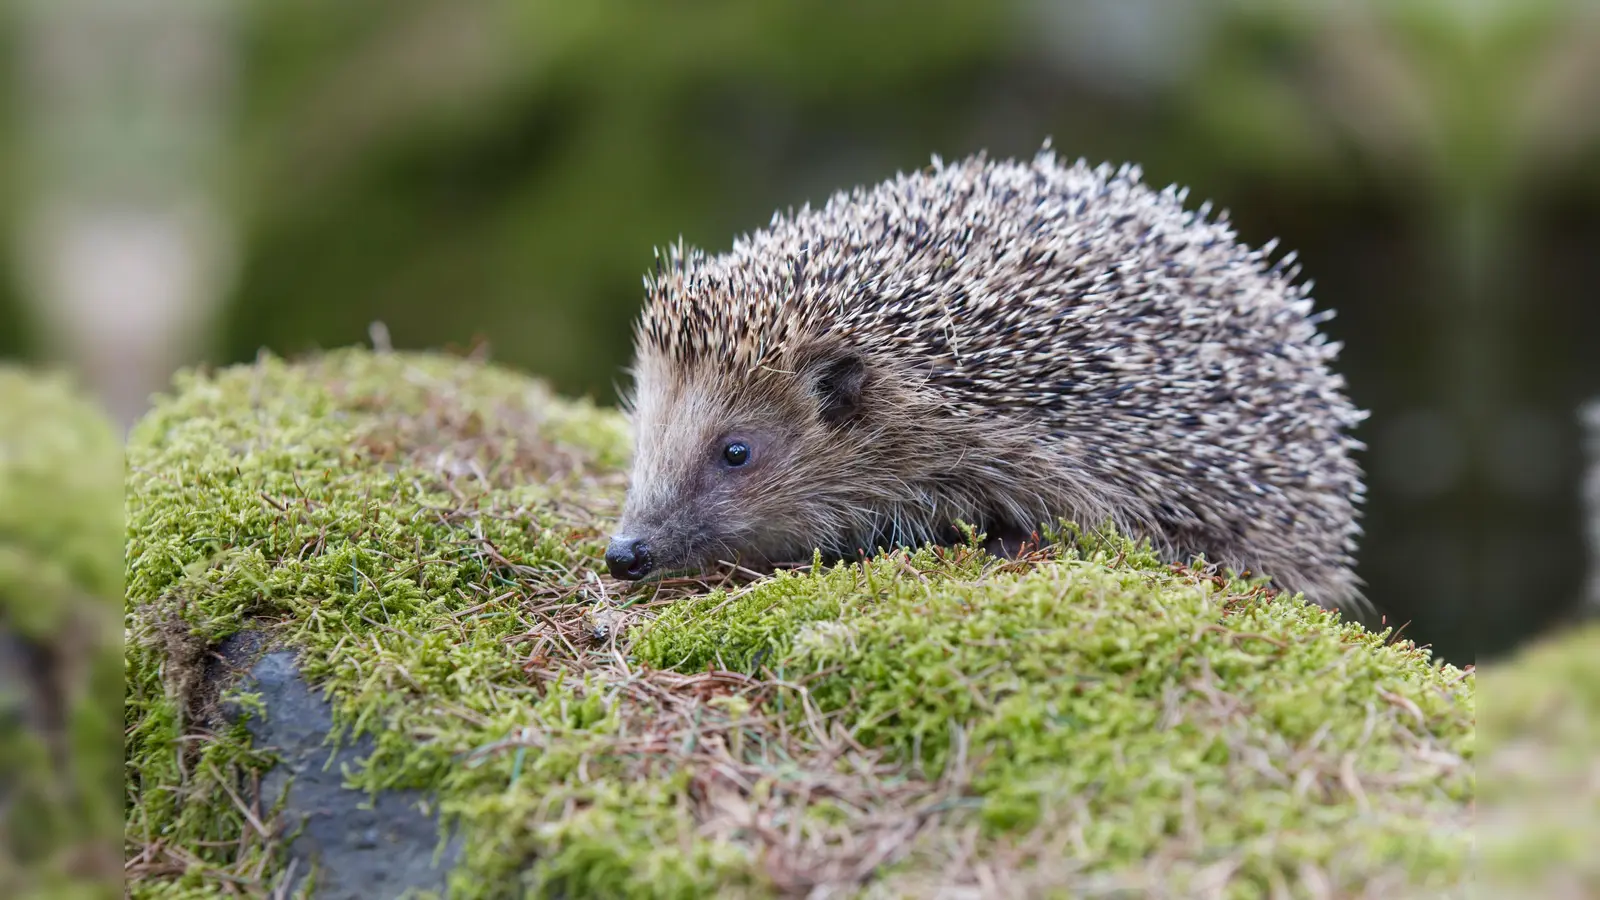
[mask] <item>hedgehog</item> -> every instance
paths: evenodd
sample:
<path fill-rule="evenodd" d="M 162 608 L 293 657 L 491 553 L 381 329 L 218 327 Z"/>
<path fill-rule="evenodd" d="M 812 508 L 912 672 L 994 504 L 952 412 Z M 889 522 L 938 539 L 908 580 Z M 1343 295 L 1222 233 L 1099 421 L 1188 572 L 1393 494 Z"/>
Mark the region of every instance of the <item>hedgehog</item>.
<path fill-rule="evenodd" d="M 1351 431 L 1363 418 L 1330 366 L 1342 348 L 1318 330 L 1332 311 L 1316 311 L 1292 253 L 1274 260 L 1275 241 L 1252 250 L 1208 203 L 1186 210 L 1187 189 L 1147 187 L 1138 166 L 1062 162 L 1047 142 L 1032 160 L 992 160 L 984 153 L 833 195 L 822 207 L 783 212 L 715 257 L 678 242 L 657 256 L 635 332 L 632 386 L 621 402 L 635 434 L 627 498 L 604 560 L 612 576 L 630 581 L 728 563 L 760 568 L 969 539 L 979 531 L 992 551 L 1014 557 L 1064 521 L 1116 528 L 1174 563 L 1204 562 L 1269 579 L 1273 587 L 1329 608 L 1356 609 L 1365 602 L 1354 565 L 1364 487 Z"/>

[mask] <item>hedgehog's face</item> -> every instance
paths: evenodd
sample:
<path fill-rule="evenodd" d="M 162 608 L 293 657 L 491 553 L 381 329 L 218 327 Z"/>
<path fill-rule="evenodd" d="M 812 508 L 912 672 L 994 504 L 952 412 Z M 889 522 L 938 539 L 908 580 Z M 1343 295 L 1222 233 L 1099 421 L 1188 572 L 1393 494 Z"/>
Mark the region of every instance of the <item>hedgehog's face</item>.
<path fill-rule="evenodd" d="M 806 559 L 838 510 L 816 486 L 847 479 L 854 429 L 851 424 L 862 403 L 867 368 L 855 353 L 817 353 L 804 355 L 784 372 L 766 371 L 747 378 L 731 377 L 711 364 L 688 368 L 655 354 L 642 354 L 635 371 L 636 385 L 631 407 L 636 449 L 623 520 L 605 555 L 612 575 L 628 579 L 702 568 L 720 561 L 740 560 L 750 564 Z"/>

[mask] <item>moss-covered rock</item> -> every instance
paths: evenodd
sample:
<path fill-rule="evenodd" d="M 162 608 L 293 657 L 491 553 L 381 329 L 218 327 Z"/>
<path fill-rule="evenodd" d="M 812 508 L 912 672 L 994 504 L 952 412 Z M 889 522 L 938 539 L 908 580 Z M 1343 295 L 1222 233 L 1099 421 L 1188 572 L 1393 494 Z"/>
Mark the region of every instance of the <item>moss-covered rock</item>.
<path fill-rule="evenodd" d="M 1091 893 L 1206 890 L 1247 897 L 1290 885 L 1387 896 L 1452 889 L 1465 871 L 1472 788 L 1474 678 L 1411 645 L 1198 567 L 1170 567 L 1118 537 L 1082 536 L 1038 557 L 1004 562 L 965 548 L 907 553 L 747 582 L 620 584 L 598 574 L 603 537 L 624 492 L 625 425 L 611 412 L 558 400 L 537 384 L 466 360 L 348 351 L 293 365 L 265 357 L 255 365 L 184 378 L 137 428 L 130 443 L 127 552 L 128 836 L 134 896 L 168 896 L 274 884 L 285 850 L 269 820 L 275 798 L 249 794 L 272 755 L 217 709 L 225 685 L 205 660 L 218 641 L 246 630 L 298 654 L 300 672 L 327 691 L 342 738 L 369 736 L 371 750 L 346 778 L 356 790 L 422 789 L 461 845 L 450 886 L 457 896 L 762 896 L 824 887 L 877 895 L 923 895 L 938 886 Z"/>
<path fill-rule="evenodd" d="M 109 420 L 66 379 L 0 366 L 0 897 L 85 897 L 114 895 L 122 871 L 117 858 L 119 757 L 120 641 L 115 607 L 122 588 L 122 462 L 120 442 Z"/>

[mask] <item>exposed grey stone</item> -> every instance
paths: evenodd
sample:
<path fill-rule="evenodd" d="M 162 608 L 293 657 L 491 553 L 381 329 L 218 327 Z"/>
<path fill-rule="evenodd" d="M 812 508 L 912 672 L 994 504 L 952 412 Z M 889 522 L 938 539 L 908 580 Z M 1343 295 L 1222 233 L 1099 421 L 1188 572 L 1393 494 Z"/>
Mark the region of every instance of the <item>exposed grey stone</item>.
<path fill-rule="evenodd" d="M 281 761 L 261 781 L 264 805 L 287 793 L 281 816 L 285 835 L 291 837 L 288 858 L 294 863 L 293 891 L 316 869 L 314 900 L 389 900 L 415 890 L 444 891 L 446 875 L 460 852 L 459 836 L 452 835 L 441 851 L 437 814 L 424 811 L 425 793 L 411 790 L 385 791 L 372 800 L 366 792 L 345 788 L 342 768 L 353 767 L 373 751 L 374 743 L 369 735 L 333 748 L 326 743 L 333 726 L 331 705 L 301 677 L 292 650 L 270 650 L 251 663 L 249 658 L 260 644 L 260 636 L 245 632 L 220 646 L 223 656 L 247 671 L 237 687 L 259 695 L 263 710 L 246 721 L 256 747 L 274 751 Z"/>

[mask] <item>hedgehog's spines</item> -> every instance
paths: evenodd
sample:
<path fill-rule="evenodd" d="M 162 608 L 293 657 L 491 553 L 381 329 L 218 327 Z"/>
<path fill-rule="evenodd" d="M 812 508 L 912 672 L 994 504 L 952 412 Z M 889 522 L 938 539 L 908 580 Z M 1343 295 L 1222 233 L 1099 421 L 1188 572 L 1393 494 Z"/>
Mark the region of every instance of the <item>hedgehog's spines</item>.
<path fill-rule="evenodd" d="M 1048 140 L 1029 163 L 991 162 L 981 154 L 953 163 L 933 154 L 931 166 L 776 216 L 764 230 L 739 237 L 730 252 L 710 259 L 678 239 L 645 282 L 648 302 L 635 330 L 642 350 L 681 365 L 705 363 L 727 372 L 728 392 L 760 371 L 783 371 L 786 353 L 823 335 L 904 369 L 904 389 L 938 402 L 940 414 L 920 424 L 991 423 L 997 428 L 1030 430 L 1055 462 L 1038 471 L 1015 471 L 1016 484 L 987 483 L 982 501 L 1009 515 L 1106 513 L 1176 552 L 1194 545 L 1219 560 L 1232 553 L 1322 601 L 1346 602 L 1360 595 L 1351 564 L 1363 485 L 1352 455 L 1361 445 L 1345 432 L 1363 419 L 1343 395 L 1343 380 L 1325 368 L 1342 348 L 1318 330 L 1333 314 L 1316 310 L 1294 251 L 1275 258 L 1277 239 L 1252 249 L 1239 243 L 1227 212 L 1206 201 L 1186 211 L 1186 187 L 1148 188 L 1138 165 L 1061 164 Z M 974 501 L 968 485 L 925 485 L 908 471 L 884 472 L 885 486 L 861 497 L 864 508 L 826 515 L 832 526 L 853 522 L 852 534 L 879 521 L 895 535 L 932 533 L 934 524 L 915 520 L 916 509 Z M 964 447 L 948 466 L 975 466 Z"/>

